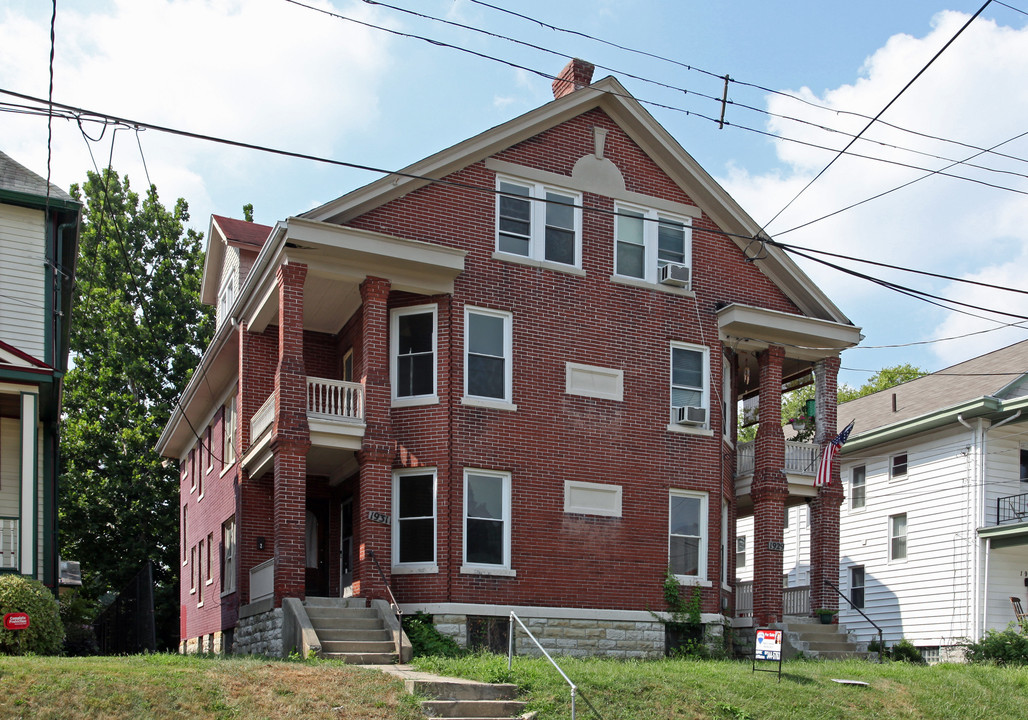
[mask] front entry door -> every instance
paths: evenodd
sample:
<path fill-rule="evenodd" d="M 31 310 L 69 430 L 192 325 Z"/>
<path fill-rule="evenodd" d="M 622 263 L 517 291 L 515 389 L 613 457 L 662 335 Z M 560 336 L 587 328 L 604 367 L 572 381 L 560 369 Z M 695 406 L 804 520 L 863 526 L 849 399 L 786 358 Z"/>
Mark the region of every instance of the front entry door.
<path fill-rule="evenodd" d="M 347 497 L 341 503 L 341 533 L 340 560 L 341 596 L 346 597 L 352 596 L 353 569 L 353 497 Z"/>
<path fill-rule="evenodd" d="M 322 597 L 327 596 L 329 583 L 328 560 L 328 523 L 327 500 L 308 500 L 306 515 L 306 552 L 305 591 L 307 596 Z"/>

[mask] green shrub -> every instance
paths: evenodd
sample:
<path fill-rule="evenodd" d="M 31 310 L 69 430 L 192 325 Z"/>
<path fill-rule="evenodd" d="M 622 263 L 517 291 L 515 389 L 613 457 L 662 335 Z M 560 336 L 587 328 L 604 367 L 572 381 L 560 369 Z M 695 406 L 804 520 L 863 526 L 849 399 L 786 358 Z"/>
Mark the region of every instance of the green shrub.
<path fill-rule="evenodd" d="M 925 661 L 920 651 L 908 639 L 902 639 L 894 644 L 890 650 L 889 655 L 892 660 L 907 662 L 914 664 L 925 664 Z"/>
<path fill-rule="evenodd" d="M 402 622 L 403 628 L 411 642 L 413 654 L 415 656 L 429 656 L 458 657 L 466 653 L 452 638 L 442 634 L 435 628 L 431 616 L 419 611 L 414 615 L 404 616 Z"/>
<path fill-rule="evenodd" d="M 1012 623 L 1005 631 L 987 630 L 985 635 L 979 642 L 968 642 L 964 644 L 965 657 L 969 663 L 991 663 L 999 665 L 1028 665 L 1028 635 L 1023 627 L 1019 627 Z"/>
<path fill-rule="evenodd" d="M 0 578 L 0 614 L 15 613 L 27 613 L 30 621 L 28 629 L 10 630 L 0 627 L 0 653 L 8 655 L 21 655 L 30 653 L 44 655 L 56 655 L 61 653 L 64 636 L 64 628 L 60 619 L 58 604 L 52 593 L 40 582 L 14 574 L 2 574 Z"/>

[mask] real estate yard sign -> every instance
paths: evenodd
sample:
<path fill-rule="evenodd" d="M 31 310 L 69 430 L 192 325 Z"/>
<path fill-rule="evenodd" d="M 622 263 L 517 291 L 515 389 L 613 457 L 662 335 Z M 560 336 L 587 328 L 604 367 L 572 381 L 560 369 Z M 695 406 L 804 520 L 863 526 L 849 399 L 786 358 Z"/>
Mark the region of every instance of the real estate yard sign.
<path fill-rule="evenodd" d="M 782 654 L 782 631 L 770 629 L 757 629 L 754 648 L 753 665 L 753 671 L 777 672 L 779 683 L 781 678 Z M 777 662 L 777 669 L 757 667 L 757 661 L 766 662 Z"/>

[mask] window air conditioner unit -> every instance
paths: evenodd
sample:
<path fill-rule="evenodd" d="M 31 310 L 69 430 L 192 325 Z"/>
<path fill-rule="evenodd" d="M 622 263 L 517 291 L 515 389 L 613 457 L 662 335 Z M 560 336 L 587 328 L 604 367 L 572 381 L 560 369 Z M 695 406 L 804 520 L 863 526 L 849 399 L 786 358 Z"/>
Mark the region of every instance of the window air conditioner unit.
<path fill-rule="evenodd" d="M 674 263 L 668 263 L 659 269 L 659 281 L 663 284 L 677 286 L 685 288 L 690 288 L 690 269 L 688 266 Z"/>
<path fill-rule="evenodd" d="M 691 425 L 701 425 L 706 423 L 707 415 L 707 409 L 702 407 L 686 406 L 688 407 L 678 407 L 674 408 L 674 417 L 676 424 Z"/>

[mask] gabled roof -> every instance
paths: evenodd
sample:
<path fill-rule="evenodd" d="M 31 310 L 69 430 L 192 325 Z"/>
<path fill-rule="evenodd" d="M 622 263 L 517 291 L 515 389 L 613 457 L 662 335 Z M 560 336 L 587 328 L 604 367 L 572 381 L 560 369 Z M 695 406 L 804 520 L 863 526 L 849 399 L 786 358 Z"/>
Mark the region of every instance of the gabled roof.
<path fill-rule="evenodd" d="M 47 199 L 47 185 L 46 180 L 0 151 L 0 192 L 29 197 Z M 66 192 L 50 182 L 50 199 L 56 205 L 78 204 Z"/>
<path fill-rule="evenodd" d="M 231 246 L 248 250 L 257 253 L 263 247 L 273 228 L 269 226 L 212 214 L 210 227 L 207 238 L 207 245 L 201 289 L 201 301 L 209 305 L 216 305 L 225 255 L 226 246 Z"/>
<path fill-rule="evenodd" d="M 216 215 L 212 215 L 212 222 L 220 228 L 224 237 L 230 245 L 237 245 L 250 246 L 255 250 L 259 250 L 267 239 L 272 227 L 252 222 Z"/>
<path fill-rule="evenodd" d="M 839 428 L 853 419 L 855 424 L 851 441 L 868 436 L 891 426 L 905 426 L 918 431 L 926 429 L 924 419 L 951 411 L 950 415 L 973 405 L 984 413 L 1003 409 L 1002 401 L 1028 397 L 1028 341 L 1022 341 L 891 388 L 838 405 Z M 969 409 L 964 416 L 972 414 Z"/>
<path fill-rule="evenodd" d="M 440 179 L 595 108 L 602 110 L 623 129 L 662 170 L 724 231 L 739 236 L 731 238 L 741 250 L 746 250 L 752 237 L 761 236 L 761 228 L 735 201 L 628 92 L 615 78 L 607 77 L 464 141 L 301 215 L 310 220 L 341 224 L 428 184 L 422 177 Z M 850 321 L 790 258 L 778 248 L 765 245 L 754 262 L 806 316 L 852 325 Z"/>
<path fill-rule="evenodd" d="M 0 366 L 25 372 L 49 373 L 53 372 L 53 368 L 46 363 L 32 356 L 5 342 L 0 341 Z"/>

